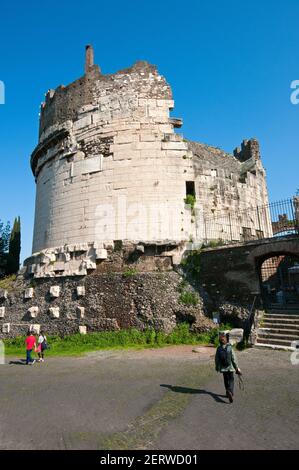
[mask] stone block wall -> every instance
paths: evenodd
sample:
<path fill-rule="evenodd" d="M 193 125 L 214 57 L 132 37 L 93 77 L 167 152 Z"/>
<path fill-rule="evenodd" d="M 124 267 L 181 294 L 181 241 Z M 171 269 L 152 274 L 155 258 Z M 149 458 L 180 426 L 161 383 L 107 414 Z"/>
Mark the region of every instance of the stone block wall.
<path fill-rule="evenodd" d="M 170 88 L 163 77 L 157 73 L 156 68 L 146 63 L 138 63 L 130 69 L 109 76 L 97 75 L 87 75 L 79 82 L 58 90 L 48 98 L 42 111 L 40 141 L 31 159 L 37 185 L 35 224 L 33 247 L 34 253 L 46 248 L 75 243 L 105 242 L 120 239 L 152 241 L 167 240 L 188 240 L 191 235 L 195 236 L 195 228 L 191 221 L 190 209 L 185 207 L 184 199 L 186 195 L 185 181 L 189 173 L 189 165 L 186 159 L 187 145 L 180 136 L 174 133 L 174 127 L 169 116 L 169 111 L 174 106 Z M 88 102 L 82 105 L 82 96 L 88 96 Z M 68 106 L 73 107 L 69 113 Z"/>
<path fill-rule="evenodd" d="M 124 328 L 135 328 L 140 329 L 151 328 L 170 333 L 179 322 L 186 321 L 197 331 L 204 331 L 213 327 L 213 323 L 206 315 L 206 309 L 200 296 L 190 285 L 188 289 L 198 296 L 198 306 L 187 306 L 180 302 L 180 287 L 183 277 L 173 269 L 168 257 L 142 254 L 136 259 L 132 258 L 132 251 L 121 250 L 109 253 L 108 260 L 103 260 L 92 273 L 84 276 L 66 276 L 42 278 L 19 274 L 16 284 L 4 295 L 0 294 L 0 338 L 14 337 L 26 333 L 29 328 L 42 329 L 49 334 L 63 335 L 74 333 L 87 333 L 106 330 L 118 330 Z M 31 297 L 23 295 L 31 288 Z"/>
<path fill-rule="evenodd" d="M 235 326 L 239 326 L 245 329 L 246 333 L 249 333 L 249 328 L 259 310 L 264 309 L 261 288 L 261 266 L 266 259 L 272 257 L 274 252 L 283 255 L 299 256 L 299 239 L 297 234 L 288 236 L 253 241 L 244 245 L 243 244 L 204 249 L 200 254 L 200 268 L 198 278 L 199 285 L 207 294 L 210 300 L 209 311 L 215 310 L 220 312 L 222 321 L 231 321 Z"/>
<path fill-rule="evenodd" d="M 141 61 L 129 68 L 110 75 L 103 75 L 98 66 L 93 65 L 93 52 L 88 46 L 86 71 L 85 75 L 68 86 L 49 91 L 41 110 L 39 143 L 31 157 L 31 165 L 37 183 L 33 252 L 36 256 L 45 249 L 58 250 L 64 246 L 77 246 L 81 244 L 101 249 L 117 240 L 126 240 L 151 243 L 201 241 L 205 238 L 203 218 L 232 211 L 236 212 L 268 202 L 265 174 L 260 158 L 258 142 L 254 139 L 243 142 L 242 149 L 237 149 L 234 156 L 209 146 L 188 141 L 174 131 L 182 122 L 169 116 L 174 104 L 170 86 L 153 65 Z M 253 236 L 262 231 L 265 236 L 272 234 L 267 213 L 261 221 L 253 220 L 249 223 L 236 218 L 236 239 L 241 238 L 243 228 L 252 232 Z M 189 182 L 194 183 L 196 200 L 195 207 L 191 209 L 185 202 Z M 81 274 L 85 275 L 87 266 L 79 266 L 70 258 L 70 271 L 82 270 Z M 214 238 L 226 238 L 219 226 L 219 233 L 213 234 Z M 59 265 L 55 265 L 55 270 L 59 271 Z M 89 266 L 94 267 L 92 258 Z"/>
<path fill-rule="evenodd" d="M 196 208 L 198 212 L 198 225 L 197 238 L 206 240 L 242 241 L 245 231 L 251 239 L 272 237 L 272 227 L 269 209 L 265 206 L 269 205 L 265 171 L 263 168 L 259 153 L 254 146 L 255 151 L 247 152 L 241 160 L 217 148 L 189 141 L 188 145 L 193 154 L 195 178 Z M 251 142 L 256 143 L 255 139 L 246 142 L 248 147 Z"/>

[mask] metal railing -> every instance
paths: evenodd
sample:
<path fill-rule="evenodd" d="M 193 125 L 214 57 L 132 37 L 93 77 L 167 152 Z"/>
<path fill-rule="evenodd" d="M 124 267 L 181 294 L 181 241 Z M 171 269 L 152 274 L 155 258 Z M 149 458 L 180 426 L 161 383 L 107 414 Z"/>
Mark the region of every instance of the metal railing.
<path fill-rule="evenodd" d="M 283 236 L 295 233 L 299 233 L 299 197 L 295 197 L 288 199 L 261 206 L 250 207 L 241 211 L 235 212 L 229 212 L 226 214 L 217 214 L 210 216 L 203 215 L 203 240 L 207 244 L 212 242 L 222 244 L 248 242 L 253 240 Z"/>

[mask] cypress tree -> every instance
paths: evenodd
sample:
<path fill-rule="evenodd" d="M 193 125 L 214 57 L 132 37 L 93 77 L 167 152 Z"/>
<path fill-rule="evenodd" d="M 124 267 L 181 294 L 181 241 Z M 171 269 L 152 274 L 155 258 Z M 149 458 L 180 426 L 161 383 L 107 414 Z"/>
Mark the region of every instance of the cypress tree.
<path fill-rule="evenodd" d="M 9 241 L 9 250 L 7 262 L 7 274 L 12 274 L 16 273 L 19 269 L 20 262 L 21 240 L 21 228 L 20 217 L 15 218 Z"/>
<path fill-rule="evenodd" d="M 10 224 L 7 222 L 6 226 L 0 219 L 0 276 L 5 274 L 6 270 L 8 251 L 11 228 L 10 230 Z"/>

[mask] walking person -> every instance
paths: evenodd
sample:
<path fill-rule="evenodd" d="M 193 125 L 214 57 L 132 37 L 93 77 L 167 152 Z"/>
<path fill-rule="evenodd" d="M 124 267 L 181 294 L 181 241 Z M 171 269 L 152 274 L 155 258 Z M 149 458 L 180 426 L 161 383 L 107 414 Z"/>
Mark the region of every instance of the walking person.
<path fill-rule="evenodd" d="M 47 340 L 46 335 L 45 335 L 43 330 L 41 330 L 38 339 L 38 344 L 37 351 L 39 359 L 38 362 L 44 362 L 44 352 L 47 348 Z"/>
<path fill-rule="evenodd" d="M 233 401 L 234 391 L 234 372 L 241 375 L 241 371 L 238 365 L 236 355 L 229 341 L 229 334 L 224 332 L 219 332 L 219 338 L 220 344 L 217 349 L 215 357 L 215 365 L 216 371 L 223 374 L 224 382 L 226 393 L 230 403 L 234 402 Z"/>
<path fill-rule="evenodd" d="M 36 339 L 33 333 L 33 331 L 29 330 L 27 334 L 27 336 L 25 340 L 26 350 L 26 365 L 33 365 L 36 361 L 31 357 L 32 350 L 36 348 Z"/>

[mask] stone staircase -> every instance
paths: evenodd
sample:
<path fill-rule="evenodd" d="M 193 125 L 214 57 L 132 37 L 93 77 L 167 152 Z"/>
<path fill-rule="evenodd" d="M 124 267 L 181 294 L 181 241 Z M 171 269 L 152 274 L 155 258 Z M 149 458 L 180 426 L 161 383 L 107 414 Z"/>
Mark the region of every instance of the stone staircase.
<path fill-rule="evenodd" d="M 297 349 L 299 346 L 299 310 L 283 310 L 273 309 L 265 313 L 261 322 L 258 328 L 257 340 L 255 344 L 256 347 L 265 347 L 275 349 L 295 350 L 295 348 L 291 346 L 294 341 L 298 341 Z"/>

